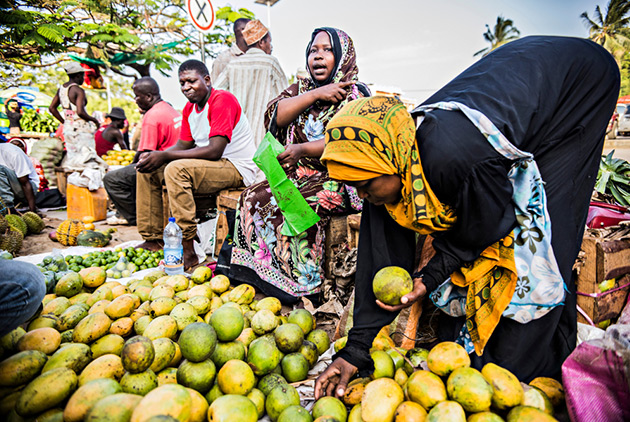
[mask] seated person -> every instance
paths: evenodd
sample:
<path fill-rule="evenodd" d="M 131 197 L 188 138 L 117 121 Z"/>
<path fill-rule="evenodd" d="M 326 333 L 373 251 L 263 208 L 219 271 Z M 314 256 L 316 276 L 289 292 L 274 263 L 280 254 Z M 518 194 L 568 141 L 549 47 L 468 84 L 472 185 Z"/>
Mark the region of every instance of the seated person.
<path fill-rule="evenodd" d="M 46 292 L 46 288 L 44 276 L 35 265 L 29 263 L 11 260 L 0 260 L 0 337 L 3 336 L 27 321 L 36 314 L 41 305 Z"/>
<path fill-rule="evenodd" d="M 119 215 L 110 216 L 106 222 L 111 225 L 122 224 L 136 225 L 136 175 L 135 164 L 143 152 L 156 150 L 161 151 L 168 149 L 176 143 L 179 138 L 181 123 L 181 114 L 161 98 L 159 87 L 156 81 L 149 77 L 143 77 L 134 82 L 132 88 L 134 92 L 136 103 L 143 113 L 141 139 L 133 163 L 119 169 L 108 171 L 103 180 L 103 184 Z"/>
<path fill-rule="evenodd" d="M 28 206 L 29 210 L 34 212 L 38 212 L 36 205 L 36 195 L 38 191 L 39 177 L 32 163 L 24 152 L 20 148 L 9 142 L 0 143 L 0 195 L 5 207 L 11 209 L 16 207 L 17 205 Z"/>
<path fill-rule="evenodd" d="M 96 151 L 99 156 L 105 155 L 108 151 L 113 150 L 115 145 L 118 144 L 122 150 L 127 149 L 122 132 L 121 130 L 125 127 L 126 116 L 123 108 L 117 107 L 113 107 L 110 113 L 105 116 L 111 121 L 111 123 L 100 127 L 95 134 L 95 143 Z"/>
<path fill-rule="evenodd" d="M 286 303 L 293 303 L 303 296 L 319 294 L 322 281 L 322 260 L 324 253 L 324 230 L 332 216 L 360 212 L 361 202 L 354 189 L 330 180 L 326 170 L 319 160 L 324 148 L 324 127 L 333 116 L 348 101 L 369 95 L 369 90 L 358 81 L 355 51 L 351 38 L 343 31 L 331 28 L 318 28 L 313 33 L 307 49 L 307 68 L 310 76 L 290 86 L 268 105 L 265 118 L 267 127 L 285 147 L 285 151 L 278 156 L 278 160 L 309 204 L 322 217 L 318 223 L 294 238 L 279 234 L 285 220 L 270 191 L 268 182 L 259 183 L 244 191 L 239 202 L 230 268 L 230 279 L 236 282 L 253 284 L 266 294 L 274 296 Z"/>
<path fill-rule="evenodd" d="M 41 192 L 48 189 L 49 183 L 45 175 L 43 167 L 40 161 L 36 158 L 28 155 L 27 144 L 23 139 L 19 138 L 12 138 L 8 141 L 18 147 L 27 155 L 35 169 L 38 175 L 39 179 L 38 191 Z"/>
<path fill-rule="evenodd" d="M 184 108 L 180 137 L 176 145 L 164 151 L 153 151 L 142 154 L 136 166 L 137 174 L 137 229 L 145 241 L 139 246 L 153 251 L 163 247 L 163 224 L 162 183 L 166 184 L 171 212 L 183 233 L 184 268 L 188 269 L 198 264 L 198 259 L 194 251 L 193 242 L 197 233 L 195 195 L 213 195 L 223 189 L 247 186 L 254 181 L 257 168 L 252 159 L 255 149 L 254 139 L 247 119 L 234 95 L 226 91 L 213 89 L 207 67 L 201 61 L 189 60 L 179 66 L 179 78 L 181 90 L 189 101 Z"/>

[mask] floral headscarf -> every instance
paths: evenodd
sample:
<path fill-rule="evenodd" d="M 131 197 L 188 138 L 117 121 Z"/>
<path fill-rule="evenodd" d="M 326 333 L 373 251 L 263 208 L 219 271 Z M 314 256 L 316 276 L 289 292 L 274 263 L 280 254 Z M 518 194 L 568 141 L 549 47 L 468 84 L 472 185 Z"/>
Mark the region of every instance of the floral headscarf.
<path fill-rule="evenodd" d="M 337 111 L 349 101 L 369 95 L 369 91 L 365 85 L 358 81 L 358 68 L 356 64 L 356 55 L 352 39 L 343 31 L 334 28 L 322 27 L 314 30 L 306 50 L 308 77 L 294 83 L 268 104 L 265 116 L 265 125 L 278 139 L 283 145 L 308 142 L 324 138 L 324 128 Z M 356 81 L 347 97 L 341 102 L 336 104 L 319 101 L 309 107 L 300 114 L 297 119 L 284 128 L 276 128 L 275 120 L 278 102 L 286 98 L 291 98 L 308 92 L 326 84 L 343 82 Z M 320 32 L 325 32 L 329 35 L 335 58 L 335 67 L 328 80 L 323 83 L 319 84 L 312 78 L 308 64 L 308 53 L 315 38 Z M 308 158 L 300 160 L 304 164 L 309 164 L 318 168 L 323 168 L 317 159 Z"/>

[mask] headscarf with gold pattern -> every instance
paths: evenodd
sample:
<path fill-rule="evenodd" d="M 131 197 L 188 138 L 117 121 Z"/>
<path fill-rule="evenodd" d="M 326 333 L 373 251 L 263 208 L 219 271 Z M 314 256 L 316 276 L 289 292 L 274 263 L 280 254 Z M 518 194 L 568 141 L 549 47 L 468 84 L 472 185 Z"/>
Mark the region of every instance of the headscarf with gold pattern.
<path fill-rule="evenodd" d="M 456 219 L 454 212 L 450 207 L 440 202 L 431 189 L 425 177 L 416 143 L 413 119 L 400 100 L 392 97 L 376 96 L 348 102 L 331 120 L 326 129 L 326 146 L 321 160 L 327 167 L 331 178 L 346 181 L 358 181 L 367 180 L 383 175 L 397 175 L 401 177 L 402 185 L 402 200 L 395 204 L 386 204 L 387 211 L 402 226 L 424 234 L 446 230 L 454 224 Z"/>
<path fill-rule="evenodd" d="M 423 234 L 446 230 L 454 225 L 456 218 L 454 210 L 439 201 L 426 181 L 416 142 L 413 120 L 401 101 L 391 97 L 376 96 L 353 101 L 344 106 L 330 121 L 326 130 L 326 146 L 321 160 L 327 167 L 331 178 L 346 181 L 362 181 L 385 175 L 399 175 L 402 182 L 402 200 L 398 203 L 385 205 L 392 218 L 399 224 Z M 475 261 L 464 266 L 451 275 L 452 282 L 459 287 L 467 287 L 466 310 L 466 327 L 471 337 L 476 352 L 480 355 L 509 303 L 515 290 L 517 276 L 514 258 L 513 233 L 485 249 Z"/>

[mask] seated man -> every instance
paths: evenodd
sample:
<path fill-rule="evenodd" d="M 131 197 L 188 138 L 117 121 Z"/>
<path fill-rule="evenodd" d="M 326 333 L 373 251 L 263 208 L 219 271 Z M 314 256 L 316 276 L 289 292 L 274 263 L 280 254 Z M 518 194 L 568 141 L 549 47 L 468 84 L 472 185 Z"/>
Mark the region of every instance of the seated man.
<path fill-rule="evenodd" d="M 108 151 L 113 150 L 115 145 L 118 144 L 122 150 L 127 149 L 127 145 L 125 143 L 122 131 L 121 130 L 125 127 L 126 116 L 123 108 L 117 107 L 112 107 L 111 112 L 105 116 L 112 122 L 110 124 L 102 126 L 95 132 L 95 141 L 96 151 L 99 156 L 105 155 Z"/>
<path fill-rule="evenodd" d="M 188 60 L 179 67 L 179 79 L 181 90 L 189 101 L 184 108 L 180 138 L 176 145 L 165 151 L 144 152 L 137 163 L 137 220 L 138 230 L 145 242 L 138 246 L 150 250 L 156 250 L 162 248 L 163 226 L 162 182 L 166 184 L 171 212 L 183 233 L 184 266 L 186 270 L 199 264 L 193 246 L 193 241 L 196 235 L 196 209 L 194 195 L 212 195 L 224 189 L 248 186 L 254 181 L 257 167 L 252 160 L 255 149 L 254 139 L 247 119 L 233 94 L 212 88 L 208 69 L 201 61 Z"/>
<path fill-rule="evenodd" d="M 18 147 L 8 142 L 4 143 L 0 143 L 0 196 L 4 202 L 4 206 L 10 209 L 19 204 L 23 206 L 27 205 L 30 211 L 37 212 L 35 195 L 38 191 L 39 177 L 35 169 L 28 156 Z"/>
<path fill-rule="evenodd" d="M 159 87 L 156 81 L 149 77 L 143 77 L 134 82 L 132 88 L 134 92 L 136 103 L 143 113 L 141 136 L 138 151 L 134 158 L 133 163 L 120 169 L 109 171 L 103 179 L 104 186 L 119 215 L 112 216 L 106 220 L 109 225 L 123 224 L 136 225 L 136 175 L 135 164 L 143 153 L 149 151 L 163 151 L 176 144 L 180 134 L 181 116 L 173 107 L 161 98 Z"/>

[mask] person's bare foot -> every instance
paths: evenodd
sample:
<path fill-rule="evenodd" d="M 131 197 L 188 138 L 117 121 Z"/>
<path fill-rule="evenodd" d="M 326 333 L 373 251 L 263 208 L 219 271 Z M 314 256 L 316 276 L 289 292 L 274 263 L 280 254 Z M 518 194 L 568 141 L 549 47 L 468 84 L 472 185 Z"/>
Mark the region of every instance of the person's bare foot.
<path fill-rule="evenodd" d="M 159 240 L 150 240 L 142 243 L 136 246 L 135 248 L 142 248 L 146 250 L 153 251 L 158 251 L 163 249 L 164 245 L 163 241 Z"/>
<path fill-rule="evenodd" d="M 182 244 L 183 248 L 184 267 L 184 271 L 188 271 L 199 264 L 198 258 L 194 250 L 194 239 L 188 240 L 183 240 Z"/>

